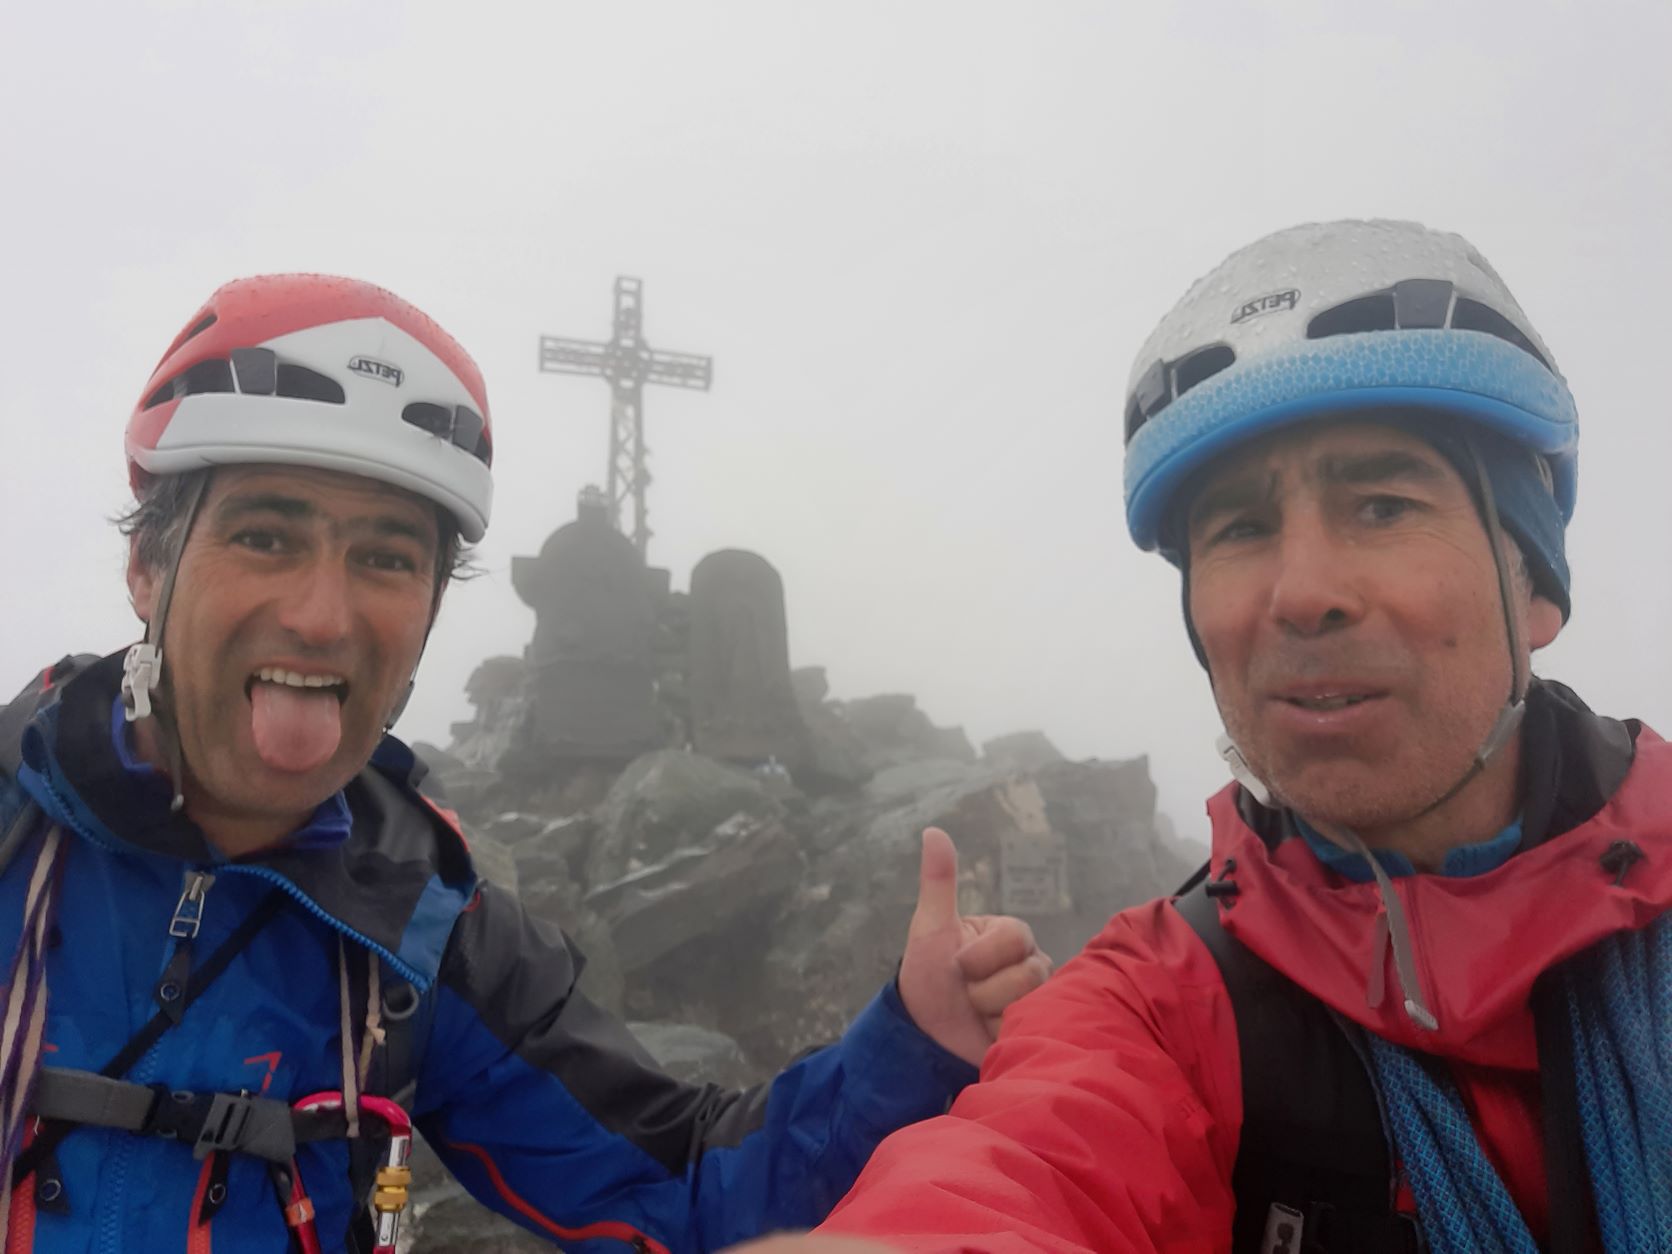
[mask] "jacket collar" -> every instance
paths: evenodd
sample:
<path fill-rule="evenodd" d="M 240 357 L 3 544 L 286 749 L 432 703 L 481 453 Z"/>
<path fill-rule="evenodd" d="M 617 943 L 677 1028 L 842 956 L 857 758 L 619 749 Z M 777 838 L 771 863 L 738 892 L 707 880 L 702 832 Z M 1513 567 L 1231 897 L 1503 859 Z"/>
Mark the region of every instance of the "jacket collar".
<path fill-rule="evenodd" d="M 405 745 L 387 736 L 366 768 L 343 791 L 353 823 L 348 840 L 328 848 L 281 847 L 227 863 L 186 815 L 169 811 L 169 789 L 154 787 L 122 766 L 109 732 L 110 704 L 120 687 L 121 653 L 87 664 L 64 682 L 32 688 L 0 713 L 0 727 L 12 727 L 17 747 L 0 743 L 0 755 L 17 760 L 16 779 L 50 817 L 97 846 L 128 856 L 171 859 L 198 866 L 231 865 L 268 879 L 325 922 L 376 951 L 421 988 L 433 979 L 454 920 L 476 891 L 477 881 L 464 841 L 452 819 L 425 800 L 415 789 L 424 769 Z"/>
<path fill-rule="evenodd" d="M 1392 882 L 1409 923 L 1422 999 L 1440 1022 L 1437 1032 L 1418 1027 L 1400 1009 L 1376 885 L 1348 883 L 1324 869 L 1301 839 L 1284 839 L 1284 815 L 1248 808 L 1234 784 L 1211 800 L 1214 875 L 1235 884 L 1235 893 L 1220 896 L 1223 926 L 1265 962 L 1342 1015 L 1389 1041 L 1488 1065 L 1531 1069 L 1537 1061 L 1528 1001 L 1533 981 L 1544 971 L 1615 933 L 1643 928 L 1672 906 L 1672 747 L 1642 725 L 1597 718 L 1563 687 L 1542 683 L 1530 706 L 1524 753 L 1526 840 L 1521 851 L 1494 870 L 1466 878 L 1416 874 Z M 1628 841 L 1638 856 L 1622 864 L 1615 855 Z M 1375 1004 L 1369 998 L 1378 984 L 1391 993 Z"/>

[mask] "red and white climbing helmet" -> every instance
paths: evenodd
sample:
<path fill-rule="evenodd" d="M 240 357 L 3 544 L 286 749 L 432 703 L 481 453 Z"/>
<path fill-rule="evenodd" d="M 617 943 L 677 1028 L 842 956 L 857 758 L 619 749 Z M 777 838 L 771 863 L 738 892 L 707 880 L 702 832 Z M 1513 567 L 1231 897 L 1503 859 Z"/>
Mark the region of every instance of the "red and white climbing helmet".
<path fill-rule="evenodd" d="M 382 288 L 361 281 L 324 275 L 294 274 L 241 278 L 218 288 L 165 352 L 130 419 L 125 440 L 131 482 L 137 490 L 146 479 L 216 465 L 266 463 L 306 466 L 357 474 L 409 490 L 442 506 L 453 516 L 466 543 L 481 540 L 490 516 L 492 435 L 485 387 L 479 368 L 455 339 L 417 308 Z"/>

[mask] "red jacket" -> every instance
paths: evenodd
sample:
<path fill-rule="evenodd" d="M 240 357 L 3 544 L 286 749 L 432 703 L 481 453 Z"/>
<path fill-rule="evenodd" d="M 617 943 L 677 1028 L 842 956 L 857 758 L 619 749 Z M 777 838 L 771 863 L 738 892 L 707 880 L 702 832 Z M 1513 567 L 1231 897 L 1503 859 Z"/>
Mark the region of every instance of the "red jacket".
<path fill-rule="evenodd" d="M 873 1236 L 909 1251 L 1226 1251 L 1235 1207 L 1231 1184 L 1243 1113 L 1237 1028 L 1227 990 L 1208 948 L 1165 899 L 1124 912 L 1042 988 L 1010 1009 L 977 1085 L 964 1091 L 947 1115 L 900 1131 L 881 1145 L 849 1195 L 819 1231 Z M 1235 859 L 1236 904 L 1221 914 L 1225 928 L 1268 963 L 1346 1017 L 1387 1039 L 1448 1059 L 1483 1146 L 1541 1242 L 1548 1226 L 1531 987 L 1540 972 L 1617 931 L 1644 927 L 1672 903 L 1672 747 L 1646 728 L 1596 718 L 1562 688 L 1546 684 L 1529 716 L 1523 760 L 1529 830 L 1521 851 L 1493 871 L 1463 879 L 1422 873 L 1393 881 L 1409 919 L 1423 993 L 1440 1026 L 1430 1033 L 1409 1022 L 1402 1010 L 1391 955 L 1385 955 L 1387 996 L 1378 1010 L 1366 1005 L 1379 899 L 1375 885 L 1351 883 L 1324 868 L 1300 839 L 1272 839 L 1274 817 L 1231 786 L 1210 800 L 1214 873 Z M 1609 846 L 1628 839 L 1645 854 L 1621 879 L 1600 865 Z"/>

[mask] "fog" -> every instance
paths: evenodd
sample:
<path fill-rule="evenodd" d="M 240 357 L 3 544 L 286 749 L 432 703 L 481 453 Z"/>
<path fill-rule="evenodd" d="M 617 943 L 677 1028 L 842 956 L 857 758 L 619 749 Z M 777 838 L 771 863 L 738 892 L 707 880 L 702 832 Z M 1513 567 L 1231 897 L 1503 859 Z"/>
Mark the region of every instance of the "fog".
<path fill-rule="evenodd" d="M 935 719 L 981 738 L 1037 726 L 1073 757 L 1147 755 L 1180 834 L 1204 835 L 1201 800 L 1222 782 L 1212 699 L 1181 628 L 1176 574 L 1127 540 L 1122 519 L 1120 415 L 1131 355 L 1184 288 L 1236 246 L 1289 223 L 1341 216 L 1407 216 L 1467 234 L 1520 298 L 1574 388 L 1584 423 L 1571 626 L 1537 663 L 1605 712 L 1672 726 L 1672 434 L 1661 373 L 1671 353 L 1672 7 L 1660 4 L 1013 3 L 341 4 L 337 2 L 9 4 L 1 16 L 0 327 L 7 403 L 0 443 L 0 528 L 9 549 L 0 632 L 0 701 L 64 652 L 116 650 L 136 635 L 111 516 L 127 502 L 120 435 L 160 351 L 214 287 L 235 275 L 286 269 L 348 273 L 388 286 L 434 315 L 470 349 L 486 372 L 496 431 L 496 509 L 477 579 L 449 591 L 400 734 L 445 744 L 470 672 L 486 655 L 521 652 L 534 622 L 509 585 L 510 557 L 534 551 L 605 469 L 609 393 L 602 381 L 538 373 L 539 334 L 607 339 L 614 276 L 642 277 L 649 343 L 716 359 L 711 393 L 649 390 L 652 556 L 683 587 L 697 558 L 718 546 L 759 550 L 785 577 L 793 664 L 827 666 L 835 697 L 910 690 Z"/>

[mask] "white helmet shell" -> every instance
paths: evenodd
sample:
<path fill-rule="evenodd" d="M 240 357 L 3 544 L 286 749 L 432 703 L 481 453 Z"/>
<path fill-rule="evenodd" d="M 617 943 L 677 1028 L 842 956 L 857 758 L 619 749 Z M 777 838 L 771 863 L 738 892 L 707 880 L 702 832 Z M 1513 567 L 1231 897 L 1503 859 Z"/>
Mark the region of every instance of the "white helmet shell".
<path fill-rule="evenodd" d="M 1496 429 L 1548 457 L 1563 517 L 1572 515 L 1578 418 L 1571 395 L 1532 324 L 1490 264 L 1462 237 L 1401 221 L 1348 221 L 1291 227 L 1241 249 L 1193 286 L 1147 339 L 1134 364 L 1126 402 L 1126 485 L 1129 528 L 1140 547 L 1155 548 L 1174 495 L 1192 473 L 1229 448 L 1282 425 L 1358 410 L 1399 407 L 1446 413 Z"/>

